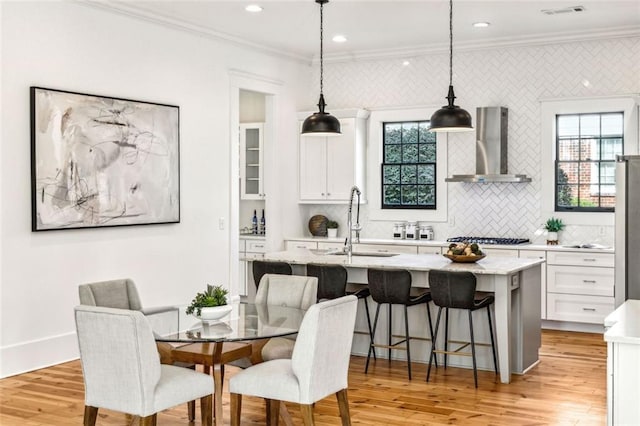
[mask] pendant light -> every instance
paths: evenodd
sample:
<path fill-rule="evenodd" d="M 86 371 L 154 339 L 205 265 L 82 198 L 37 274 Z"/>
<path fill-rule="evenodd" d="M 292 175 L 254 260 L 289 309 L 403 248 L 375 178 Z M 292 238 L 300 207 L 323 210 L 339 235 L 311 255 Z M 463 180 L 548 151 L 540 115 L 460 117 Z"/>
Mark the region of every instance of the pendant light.
<path fill-rule="evenodd" d="M 449 86 L 447 98 L 449 104 L 444 106 L 433 114 L 430 119 L 430 126 L 429 131 L 436 132 L 464 132 L 473 130 L 471 116 L 466 110 L 454 105 L 455 96 L 452 81 L 453 67 L 452 63 L 453 53 L 452 43 L 453 35 L 453 26 L 452 22 L 453 0 L 450 0 L 449 21 L 449 78 Z"/>
<path fill-rule="evenodd" d="M 308 136 L 337 136 L 341 134 L 340 123 L 338 119 L 325 111 L 326 105 L 323 94 L 323 5 L 330 0 L 315 0 L 320 6 L 320 95 L 318 105 L 319 111 L 306 118 L 303 123 L 301 133 Z"/>

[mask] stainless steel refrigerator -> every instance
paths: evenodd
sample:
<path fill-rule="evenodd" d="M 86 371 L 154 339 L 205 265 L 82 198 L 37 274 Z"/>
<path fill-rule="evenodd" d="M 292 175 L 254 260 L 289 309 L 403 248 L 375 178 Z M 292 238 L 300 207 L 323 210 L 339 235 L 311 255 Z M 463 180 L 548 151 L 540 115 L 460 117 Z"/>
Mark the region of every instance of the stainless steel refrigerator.
<path fill-rule="evenodd" d="M 616 308 L 628 299 L 640 299 L 640 155 L 617 156 L 616 171 L 616 196 L 615 219 L 615 302 Z"/>

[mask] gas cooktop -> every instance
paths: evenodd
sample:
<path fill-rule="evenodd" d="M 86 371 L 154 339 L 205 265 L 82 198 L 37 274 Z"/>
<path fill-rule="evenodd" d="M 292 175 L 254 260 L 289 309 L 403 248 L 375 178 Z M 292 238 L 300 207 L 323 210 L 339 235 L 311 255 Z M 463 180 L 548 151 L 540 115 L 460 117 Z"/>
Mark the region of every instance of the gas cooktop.
<path fill-rule="evenodd" d="M 507 245 L 530 244 L 530 239 L 516 238 L 490 237 L 472 237 L 464 236 L 462 237 L 458 237 L 448 238 L 446 242 L 464 242 L 480 244 L 489 245 Z"/>

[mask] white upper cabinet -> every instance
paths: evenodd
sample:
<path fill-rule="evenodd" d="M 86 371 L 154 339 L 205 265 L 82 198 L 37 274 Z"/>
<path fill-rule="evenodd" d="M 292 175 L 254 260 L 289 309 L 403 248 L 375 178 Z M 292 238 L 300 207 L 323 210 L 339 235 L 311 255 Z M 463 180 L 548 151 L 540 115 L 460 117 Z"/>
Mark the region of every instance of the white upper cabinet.
<path fill-rule="evenodd" d="M 265 198 L 264 190 L 263 186 L 264 182 L 263 139 L 263 123 L 242 123 L 240 126 L 240 166 L 241 188 L 241 199 L 248 200 L 261 200 Z"/>
<path fill-rule="evenodd" d="M 349 201 L 351 187 L 356 185 L 362 190 L 361 202 L 365 201 L 366 136 L 368 111 L 362 110 L 349 110 L 332 113 L 340 120 L 342 134 L 338 136 L 327 137 L 307 136 L 301 135 L 299 147 L 299 203 L 336 203 L 345 203 Z M 302 119 L 311 114 L 301 113 L 299 117 Z"/>

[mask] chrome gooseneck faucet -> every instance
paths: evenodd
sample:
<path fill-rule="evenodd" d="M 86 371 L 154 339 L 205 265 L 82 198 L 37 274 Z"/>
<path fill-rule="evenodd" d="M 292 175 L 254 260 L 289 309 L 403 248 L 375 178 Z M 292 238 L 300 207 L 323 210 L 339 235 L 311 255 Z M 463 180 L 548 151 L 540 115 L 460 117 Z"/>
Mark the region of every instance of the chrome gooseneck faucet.
<path fill-rule="evenodd" d="M 348 233 L 347 238 L 345 244 L 345 251 L 348 256 L 348 260 L 351 261 L 352 251 L 352 247 L 353 241 L 352 237 L 354 230 L 356 234 L 355 239 L 356 244 L 360 242 L 360 232 L 362 228 L 359 222 L 359 216 L 360 202 L 361 190 L 356 186 L 352 186 L 350 194 L 350 200 L 348 214 L 348 219 L 347 223 Z M 353 209 L 354 195 L 357 195 L 357 210 L 356 221 L 355 225 L 353 224 L 352 211 Z"/>

